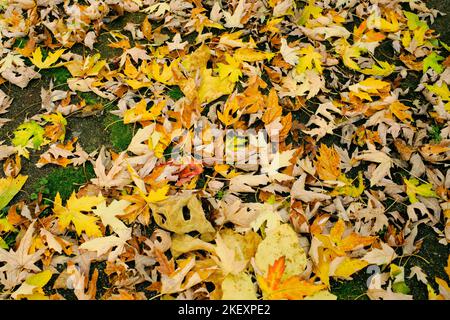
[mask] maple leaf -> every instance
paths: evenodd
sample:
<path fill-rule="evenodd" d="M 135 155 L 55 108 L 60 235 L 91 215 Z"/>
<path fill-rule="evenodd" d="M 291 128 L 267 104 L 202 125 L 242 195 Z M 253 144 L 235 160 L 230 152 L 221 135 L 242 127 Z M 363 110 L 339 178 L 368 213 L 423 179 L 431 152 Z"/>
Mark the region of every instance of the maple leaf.
<path fill-rule="evenodd" d="M 439 74 L 443 72 L 444 68 L 443 69 L 442 65 L 438 62 L 444 60 L 444 57 L 440 56 L 434 52 L 433 52 L 427 56 L 426 57 L 423 61 L 423 70 L 424 74 L 429 68 L 432 68 L 435 72 Z"/>
<path fill-rule="evenodd" d="M 335 277 L 341 278 L 344 279 L 351 279 L 350 276 L 355 273 L 366 267 L 368 263 L 369 262 L 358 259 L 355 259 L 347 257 L 341 257 L 343 261 L 339 261 L 340 257 L 333 259 L 333 264 L 336 261 L 340 262 L 339 263 L 337 267 L 331 275 Z"/>
<path fill-rule="evenodd" d="M 37 272 L 41 270 L 34 264 L 40 260 L 45 249 L 40 249 L 31 254 L 29 253 L 33 238 L 35 219 L 30 225 L 20 242 L 15 252 L 11 249 L 9 252 L 2 248 L 0 248 L 0 261 L 7 262 L 0 269 L 0 277 L 2 284 L 4 284 L 7 289 L 15 287 L 18 284 L 27 276 L 28 272 L 27 270 Z"/>
<path fill-rule="evenodd" d="M 107 65 L 106 60 L 101 60 L 101 55 L 102 54 L 98 53 L 91 56 L 87 56 L 82 60 L 72 60 L 65 63 L 64 65 L 68 70 L 73 77 L 80 77 L 95 76 Z"/>
<path fill-rule="evenodd" d="M 143 121 L 153 121 L 157 119 L 160 115 L 162 111 L 166 104 L 165 100 L 160 101 L 154 105 L 147 112 L 147 102 L 144 98 L 137 103 L 132 107 L 134 108 L 129 109 L 124 113 L 123 118 L 124 124 L 133 123 Z"/>
<path fill-rule="evenodd" d="M 411 112 L 408 111 L 410 108 L 407 106 L 398 101 L 394 101 L 389 107 L 389 110 L 400 120 L 405 123 L 407 123 L 413 120 Z"/>
<path fill-rule="evenodd" d="M 426 197 L 438 197 L 436 193 L 433 189 L 433 185 L 429 183 L 420 184 L 419 180 L 415 178 L 412 178 L 408 179 L 404 178 L 403 180 L 406 186 L 406 192 L 408 196 L 411 203 L 414 203 L 419 201 L 416 196 L 417 194 Z"/>
<path fill-rule="evenodd" d="M 272 88 L 269 93 L 266 104 L 266 110 L 263 115 L 262 117 L 262 121 L 266 124 L 268 124 L 274 121 L 280 117 L 281 117 L 282 113 L 282 107 L 279 105 L 277 91 L 273 88 Z"/>
<path fill-rule="evenodd" d="M 432 92 L 436 94 L 442 98 L 443 100 L 448 101 L 450 98 L 450 90 L 449 90 L 446 82 L 442 82 L 439 86 L 437 83 L 433 85 L 426 85 L 427 89 Z"/>
<path fill-rule="evenodd" d="M 387 82 L 383 81 L 373 78 L 368 78 L 354 85 L 349 86 L 350 92 L 355 96 L 361 99 L 372 101 L 371 95 L 373 94 L 378 95 L 382 95 L 387 89 L 388 91 L 391 85 Z"/>
<path fill-rule="evenodd" d="M 106 202 L 99 203 L 93 211 L 94 214 L 98 216 L 101 220 L 104 226 L 109 226 L 115 233 L 119 234 L 128 228 L 121 220 L 116 217 L 125 214 L 125 210 L 131 203 L 125 200 L 116 201 L 118 200 L 113 200 L 109 206 L 106 206 Z"/>
<path fill-rule="evenodd" d="M 305 25 L 307 22 L 311 17 L 315 19 L 316 19 L 320 16 L 323 9 L 324 8 L 318 7 L 320 6 L 315 6 L 315 1 L 313 0 L 308 0 L 308 5 L 303 8 L 301 15 L 298 21 L 296 22 L 300 25 Z"/>
<path fill-rule="evenodd" d="M 298 46 L 292 47 L 289 46 L 286 40 L 287 39 L 282 38 L 281 40 L 281 44 L 280 53 L 281 53 L 284 60 L 292 66 L 297 65 L 299 58 L 300 49 Z"/>
<path fill-rule="evenodd" d="M 66 206 L 62 206 L 62 200 L 58 191 L 54 201 L 53 211 L 58 218 L 58 223 L 60 230 L 66 229 L 70 223 L 74 224 L 77 234 L 80 235 L 84 231 L 89 236 L 99 237 L 102 234 L 99 227 L 95 224 L 98 218 L 93 216 L 81 213 L 82 211 L 87 212 L 91 211 L 93 207 L 97 206 L 104 200 L 103 196 L 86 196 L 77 198 L 74 191 L 66 203 Z"/>
<path fill-rule="evenodd" d="M 104 254 L 110 250 L 114 247 L 118 247 L 110 255 L 108 258 L 110 260 L 114 260 L 118 255 L 122 253 L 127 240 L 131 239 L 131 228 L 126 230 L 119 231 L 119 236 L 112 235 L 110 236 L 94 238 L 85 242 L 79 246 L 79 249 L 82 249 L 96 252 L 98 257 L 102 256 Z"/>
<path fill-rule="evenodd" d="M 254 187 L 267 184 L 269 180 L 267 176 L 263 174 L 264 175 L 240 175 L 232 177 L 231 177 L 230 181 L 230 185 L 229 187 L 231 192 L 255 192 L 255 190 L 251 187 Z"/>
<path fill-rule="evenodd" d="M 29 154 L 26 148 L 39 149 L 42 144 L 43 144 L 45 131 L 37 122 L 33 121 L 29 121 L 20 125 L 14 132 L 14 137 L 12 140 L 13 145 L 19 147 L 19 154 L 24 156 L 28 159 Z"/>
<path fill-rule="evenodd" d="M 363 69 L 360 70 L 360 72 L 368 75 L 372 75 L 386 77 L 390 75 L 391 73 L 395 71 L 395 66 L 388 63 L 389 62 L 382 61 L 378 61 L 377 59 L 378 66 L 377 64 L 373 64 L 371 68 Z"/>
<path fill-rule="evenodd" d="M 347 195 L 355 198 L 360 196 L 363 192 L 365 188 L 364 187 L 363 176 L 361 171 L 360 171 L 357 178 L 358 180 L 358 186 L 356 186 L 355 179 L 349 179 L 345 174 L 341 174 L 338 178 L 337 180 L 343 182 L 344 184 L 343 186 L 339 186 L 334 189 L 334 190 L 329 194 L 333 196 L 336 195 Z"/>
<path fill-rule="evenodd" d="M 11 298 L 16 299 L 21 299 L 25 298 L 28 300 L 48 300 L 48 297 L 44 294 L 43 288 L 50 280 L 52 276 L 52 272 L 50 270 L 46 270 L 39 273 L 29 276 L 21 285 L 11 296 Z"/>
<path fill-rule="evenodd" d="M 344 38 L 342 38 L 336 41 L 337 46 L 336 47 L 337 54 L 338 53 L 341 55 L 344 65 L 353 70 L 358 70 L 359 72 L 360 68 L 359 66 L 353 59 L 353 58 L 357 58 L 361 56 L 361 51 L 363 50 L 359 47 L 350 45 Z"/>
<path fill-rule="evenodd" d="M 136 193 L 132 195 L 125 195 L 121 198 L 131 203 L 125 210 L 125 212 L 122 216 L 122 218 L 130 222 L 132 222 L 139 218 L 139 221 L 145 225 L 148 225 L 150 221 L 150 204 L 157 203 L 166 199 L 168 199 L 166 195 L 169 190 L 170 186 L 166 185 L 156 190 L 151 190 L 146 194 L 140 190 Z"/>
<path fill-rule="evenodd" d="M 65 138 L 67 121 L 62 115 L 59 111 L 57 113 L 46 115 L 42 115 L 44 116 L 42 118 L 46 121 L 52 123 L 47 125 L 46 125 L 44 129 L 45 131 L 45 136 L 51 140 L 53 142 L 57 141 L 58 140 L 62 142 L 63 142 Z"/>
<path fill-rule="evenodd" d="M 233 91 L 235 86 L 234 82 L 230 80 L 230 77 L 223 79 L 219 77 L 212 76 L 212 70 L 210 69 L 203 68 L 200 72 L 202 80 L 200 85 L 198 89 L 198 96 L 201 103 L 208 103 L 215 100 L 224 95 L 229 94 Z"/>
<path fill-rule="evenodd" d="M 381 243 L 381 249 L 376 248 L 372 248 L 371 252 L 366 253 L 362 259 L 370 264 L 383 265 L 387 265 L 391 263 L 397 256 L 397 255 L 394 250 L 388 245 L 384 243 Z"/>
<path fill-rule="evenodd" d="M 368 236 L 362 236 L 354 232 L 343 238 L 343 235 L 345 231 L 345 222 L 341 219 L 339 219 L 330 231 L 330 235 L 316 234 L 315 233 L 315 237 L 319 239 L 322 243 L 323 247 L 327 248 L 333 251 L 336 255 L 341 256 L 345 256 L 346 252 L 354 250 L 355 248 L 367 246 L 373 243 L 376 239 L 376 237 Z"/>
<path fill-rule="evenodd" d="M 241 28 L 244 26 L 240 23 L 244 15 L 245 11 L 245 4 L 246 6 L 245 0 L 239 0 L 239 1 L 232 15 L 230 12 L 224 12 L 224 15 L 226 22 L 224 26 L 227 28 Z"/>
<path fill-rule="evenodd" d="M 314 50 L 314 46 L 309 45 L 308 46 L 300 49 L 299 53 L 303 55 L 299 60 L 296 68 L 298 73 L 301 73 L 308 69 L 315 69 L 321 74 L 323 70 L 321 63 L 322 57 L 322 55 Z M 313 64 L 314 62 L 314 66 L 313 68 Z"/>
<path fill-rule="evenodd" d="M 0 179 L 0 210 L 7 206 L 8 204 L 21 189 L 24 184 L 28 178 L 28 176 L 18 175 L 16 178 L 10 177 Z"/>
<path fill-rule="evenodd" d="M 217 116 L 220 121 L 225 125 L 227 126 L 231 125 L 235 123 L 239 120 L 241 113 L 237 111 L 240 110 L 240 106 L 236 97 L 231 97 L 233 98 L 228 99 L 224 106 L 223 112 L 217 111 Z M 233 115 L 236 114 L 236 116 Z"/>
<path fill-rule="evenodd" d="M 253 49 L 254 48 L 238 48 L 234 53 L 233 57 L 238 61 L 255 62 L 257 61 L 268 60 L 272 59 L 275 55 L 275 53 L 269 52 L 265 52 Z"/>
<path fill-rule="evenodd" d="M 325 193 L 312 191 L 308 190 L 305 189 L 306 174 L 302 174 L 294 183 L 291 190 L 291 195 L 293 198 L 301 200 L 305 202 L 322 201 L 326 200 L 331 199 L 331 197 Z"/>
<path fill-rule="evenodd" d="M 393 165 L 392 158 L 385 153 L 381 151 L 376 150 L 373 145 L 369 145 L 369 150 L 365 150 L 359 155 L 355 157 L 355 159 L 369 161 L 379 163 L 378 167 L 375 169 L 370 178 L 370 185 L 372 186 L 378 184 L 386 175 L 390 174 L 390 169 Z"/>
<path fill-rule="evenodd" d="M 258 283 L 263 293 L 264 299 L 271 300 L 278 300 L 282 299 L 293 300 L 301 300 L 308 296 L 312 295 L 326 288 L 326 286 L 322 284 L 315 284 L 311 281 L 303 280 L 298 276 L 294 275 L 282 281 L 286 266 L 285 263 L 285 257 L 283 256 L 275 260 L 273 264 L 269 266 L 267 273 L 265 277 L 257 276 Z"/>
<path fill-rule="evenodd" d="M 65 49 L 60 49 L 54 52 L 49 52 L 47 56 L 43 62 L 43 57 L 42 52 L 40 47 L 37 47 L 35 51 L 33 52 L 32 56 L 33 57 L 29 60 L 40 69 L 46 69 L 51 68 L 58 67 L 62 64 L 54 65 L 53 65 L 60 57 L 65 51 Z"/>
<path fill-rule="evenodd" d="M 317 156 L 317 160 L 315 163 L 317 172 L 321 180 L 335 180 L 339 177 L 341 173 L 340 166 L 340 157 L 336 150 L 332 147 L 330 148 L 324 144 L 321 144 L 319 151 L 320 154 Z"/>
<path fill-rule="evenodd" d="M 232 82 L 237 82 L 240 76 L 242 76 L 242 72 L 240 68 L 240 62 L 231 56 L 227 53 L 225 55 L 225 59 L 227 63 L 227 64 L 222 63 L 218 63 L 217 66 L 217 71 L 221 79 L 225 79 L 227 78 Z"/>

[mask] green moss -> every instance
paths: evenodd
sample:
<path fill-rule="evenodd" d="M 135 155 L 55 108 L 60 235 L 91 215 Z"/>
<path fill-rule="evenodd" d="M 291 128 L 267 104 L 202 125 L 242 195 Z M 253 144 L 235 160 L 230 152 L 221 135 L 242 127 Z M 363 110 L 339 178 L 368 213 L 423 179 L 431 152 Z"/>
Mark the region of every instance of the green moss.
<path fill-rule="evenodd" d="M 435 125 L 432 125 L 429 133 L 431 138 L 435 143 L 439 143 L 442 139 L 441 135 L 441 128 L 439 126 Z"/>
<path fill-rule="evenodd" d="M 71 76 L 70 72 L 64 67 L 57 67 L 59 68 L 44 69 L 39 72 L 46 78 L 52 78 L 54 82 L 54 86 L 56 86 L 61 90 L 68 90 L 67 81 Z"/>
<path fill-rule="evenodd" d="M 106 102 L 106 100 L 104 99 L 92 92 L 78 92 L 78 96 L 82 99 L 84 99 L 87 105 L 94 105 L 100 103 L 105 104 Z"/>
<path fill-rule="evenodd" d="M 106 116 L 104 121 L 104 125 L 108 132 L 110 136 L 110 141 L 114 150 L 118 152 L 126 150 L 133 136 L 133 127 L 130 125 L 125 125 L 120 117 L 110 114 Z"/>
<path fill-rule="evenodd" d="M 77 190 L 79 187 L 87 182 L 95 176 L 92 164 L 88 163 L 83 167 L 73 168 L 75 167 L 62 168 L 58 168 L 49 173 L 48 175 L 42 178 L 36 183 L 35 188 L 36 192 L 30 197 L 36 197 L 37 192 L 41 192 L 45 198 L 54 199 L 58 191 L 63 199 L 68 199 L 72 192 Z"/>

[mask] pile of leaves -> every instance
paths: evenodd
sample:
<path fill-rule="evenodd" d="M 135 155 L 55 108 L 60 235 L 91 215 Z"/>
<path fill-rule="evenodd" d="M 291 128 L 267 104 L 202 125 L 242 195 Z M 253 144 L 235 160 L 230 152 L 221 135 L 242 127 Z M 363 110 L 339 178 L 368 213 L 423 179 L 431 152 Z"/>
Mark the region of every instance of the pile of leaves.
<path fill-rule="evenodd" d="M 335 299 L 330 282 L 349 281 L 360 271 L 373 266 L 379 270 L 368 280 L 365 295 L 371 299 L 413 299 L 404 277 L 415 277 L 427 286 L 429 299 L 449 299 L 450 259 L 445 267 L 446 277 L 432 277 L 417 265 L 407 274 L 398 259 L 416 255 L 424 240 L 417 235 L 421 224 L 431 227 L 438 242 L 447 247 L 450 240 L 450 91 L 449 48 L 430 26 L 439 13 L 418 0 L 398 1 L 376 0 L 335 0 L 302 2 L 291 0 L 126 0 L 76 1 L 0 0 L 0 84 L 25 88 L 54 69 L 65 69 L 68 75 L 57 87 L 52 81 L 41 89 L 41 112 L 24 120 L 9 137 L 1 137 L 0 154 L 5 177 L 0 180 L 0 271 L 1 297 L 5 299 L 63 299 L 71 296 L 82 299 Z M 37 154 L 36 171 L 45 166 L 92 166 L 96 176 L 64 200 L 58 192 L 55 198 L 16 199 L 28 176 L 20 174 L 23 162 L 31 161 Z M 135 131 L 127 148 L 119 153 L 100 145 L 94 152 L 86 152 L 68 125 L 67 117 L 79 116 L 78 120 L 110 112 Z M 129 22 L 122 30 L 111 30 L 110 23 L 126 14 L 144 17 L 138 22 Z M 228 137 L 228 132 L 266 132 L 269 140 L 256 140 L 241 136 Z M 95 49 L 100 35 L 108 34 L 110 55 L 104 56 Z M 0 114 L 7 114 L 13 100 L 0 89 Z M 108 103 L 89 104 L 82 95 L 92 93 Z M 240 149 L 251 150 L 237 161 L 223 161 L 224 156 L 239 154 Z M 253 153 L 269 155 L 257 164 L 248 161 Z M 411 79 L 417 80 L 413 88 L 402 85 Z M 226 154 L 216 154 L 225 145 Z M 1 127 L 9 118 L 0 118 Z"/>

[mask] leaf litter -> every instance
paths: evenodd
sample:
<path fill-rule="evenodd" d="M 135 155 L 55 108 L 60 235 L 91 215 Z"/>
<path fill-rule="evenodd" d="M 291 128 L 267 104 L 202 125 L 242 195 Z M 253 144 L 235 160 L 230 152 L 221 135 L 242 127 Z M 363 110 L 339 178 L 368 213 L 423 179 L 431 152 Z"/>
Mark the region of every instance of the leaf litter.
<path fill-rule="evenodd" d="M 71 290 L 77 299 L 147 299 L 150 294 L 166 299 L 335 299 L 332 281 L 349 282 L 370 265 L 380 271 L 367 282 L 365 296 L 371 299 L 413 299 L 407 280 L 415 277 L 426 287 L 428 299 L 450 299 L 450 256 L 438 277 L 421 265 L 411 266 L 409 275 L 401 260 L 417 256 L 423 241 L 418 232 L 420 224 L 432 228 L 436 241 L 447 248 L 450 240 L 450 134 L 449 69 L 448 46 L 431 27 L 439 12 L 426 6 L 424 2 L 354 1 L 233 0 L 221 1 L 158 0 L 59 2 L 13 0 L 0 4 L 0 83 L 25 88 L 34 80 L 49 74 L 46 70 L 67 69 L 66 87 L 50 85 L 41 89 L 42 107 L 40 113 L 28 117 L 7 137 L 1 137 L 0 154 L 5 177 L 0 179 L 0 278 L 2 299 L 66 299 L 61 290 Z M 43 166 L 92 166 L 95 176 L 64 200 L 58 191 L 53 199 L 14 200 L 29 177 L 21 174 L 22 162 L 33 162 L 39 171 Z M 133 137 L 125 149 L 118 151 L 101 146 L 87 153 L 76 137 L 71 137 L 67 118 L 76 116 L 78 120 L 101 113 L 111 113 L 133 129 Z M 9 121 L 13 99 L 0 89 L 0 127 Z M 110 22 L 125 14 L 139 14 L 143 15 L 142 23 L 128 22 L 122 30 L 110 29 Z M 109 286 L 98 295 L 99 270 L 89 271 L 96 263 L 104 263 Z M 103 56 L 95 50 L 101 35 L 108 34 L 108 46 L 119 54 Z M 402 89 L 400 84 L 412 74 L 420 80 L 416 88 Z M 393 59 L 379 56 L 377 48 L 387 45 L 393 49 Z M 85 93 L 92 93 L 113 108 L 82 99 Z M 243 134 L 249 131 L 267 133 L 265 141 Z M 261 156 L 258 163 L 250 161 L 254 155 Z M 17 38 L 26 42 L 18 47 Z M 275 152 L 271 140 L 277 141 Z M 12 235 L 15 241 L 4 241 Z"/>

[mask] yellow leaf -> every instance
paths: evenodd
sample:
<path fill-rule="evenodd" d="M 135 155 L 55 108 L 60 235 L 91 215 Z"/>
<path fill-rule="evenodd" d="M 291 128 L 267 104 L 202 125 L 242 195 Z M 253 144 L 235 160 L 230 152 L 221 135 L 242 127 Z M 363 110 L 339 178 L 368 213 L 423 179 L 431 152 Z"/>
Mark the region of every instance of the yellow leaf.
<path fill-rule="evenodd" d="M 352 46 L 344 39 L 342 38 L 336 41 L 336 52 L 341 55 L 344 65 L 353 70 L 360 70 L 360 68 L 358 64 L 352 59 L 360 57 L 362 49 L 356 46 Z"/>
<path fill-rule="evenodd" d="M 164 200 L 168 198 L 167 194 L 170 188 L 170 185 L 166 185 L 156 190 L 152 190 L 146 195 L 142 195 L 146 202 L 150 204 L 151 203 L 156 203 Z"/>
<path fill-rule="evenodd" d="M 261 240 L 258 234 L 254 232 L 249 232 L 244 235 L 239 234 L 230 229 L 225 229 L 216 234 L 216 238 L 215 240 L 216 244 L 212 258 L 219 266 L 224 274 L 238 274 L 243 271 L 244 271 L 249 261 L 254 255 Z"/>
<path fill-rule="evenodd" d="M 223 294 L 222 295 L 222 300 L 257 300 L 255 284 L 252 281 L 250 275 L 244 272 L 235 275 L 231 274 L 228 274 L 223 281 L 221 286 Z"/>
<path fill-rule="evenodd" d="M 346 279 L 347 279 L 353 274 L 357 272 L 362 269 L 368 265 L 368 262 L 362 260 L 349 258 L 350 257 L 345 257 L 343 261 L 339 264 L 337 268 L 334 272 L 334 276 L 340 277 Z"/>
<path fill-rule="evenodd" d="M 267 59 L 268 60 L 272 59 L 275 55 L 275 53 L 269 52 L 265 52 L 249 48 L 239 48 L 234 52 L 233 56 L 236 60 L 240 61 L 253 62 L 259 61 Z"/>
<path fill-rule="evenodd" d="M 363 193 L 364 189 L 364 185 L 362 171 L 358 172 L 358 187 L 356 187 L 356 183 L 354 181 L 357 179 L 349 179 L 345 174 L 341 174 L 338 178 L 338 181 L 344 182 L 345 184 L 344 186 L 340 186 L 335 188 L 335 189 L 329 194 L 333 196 L 338 195 L 347 195 L 353 197 L 358 197 Z"/>
<path fill-rule="evenodd" d="M 229 78 L 222 79 L 219 77 L 212 76 L 212 70 L 210 69 L 203 68 L 200 73 L 201 75 L 201 83 L 198 89 L 198 95 L 200 103 L 208 103 L 213 101 L 224 95 L 230 94 L 233 92 L 235 85 Z"/>
<path fill-rule="evenodd" d="M 101 60 L 101 56 L 98 52 L 97 54 L 87 57 L 83 60 L 72 60 L 66 63 L 65 62 L 65 66 L 69 71 L 73 77 L 96 76 L 106 65 L 106 60 Z"/>
<path fill-rule="evenodd" d="M 439 85 L 438 84 L 430 85 L 426 85 L 427 89 L 431 92 L 439 96 L 442 100 L 447 101 L 449 101 L 450 99 L 450 91 L 448 88 L 447 83 L 443 82 Z"/>
<path fill-rule="evenodd" d="M 156 120 L 161 113 L 166 104 L 165 100 L 160 101 L 154 105 L 147 112 L 147 100 L 143 99 L 137 103 L 133 108 L 126 110 L 123 117 L 125 124 L 133 123 L 141 121 L 152 121 Z"/>
<path fill-rule="evenodd" d="M 238 112 L 236 112 L 241 108 L 240 107 L 238 103 L 238 99 L 235 97 L 230 98 L 232 99 L 228 99 L 227 103 L 225 104 L 223 112 L 217 111 L 217 115 L 219 120 L 225 125 L 228 126 L 233 124 L 237 122 L 238 121 L 240 116 L 242 111 Z M 234 117 L 235 112 L 237 113 Z"/>
<path fill-rule="evenodd" d="M 350 93 L 363 100 L 372 101 L 371 95 L 381 95 L 390 90 L 390 83 L 373 78 L 368 78 L 354 85 L 349 86 Z"/>
<path fill-rule="evenodd" d="M 174 258 L 176 258 L 182 254 L 192 251 L 203 250 L 215 254 L 215 245 L 212 244 L 186 234 L 174 234 L 172 237 L 172 244 L 170 248 L 171 253 Z"/>
<path fill-rule="evenodd" d="M 21 284 L 21 286 L 10 296 L 14 299 L 21 299 L 25 298 L 29 300 L 45 300 L 49 299 L 46 297 L 42 288 L 49 282 L 52 276 L 52 272 L 50 270 L 46 270 L 39 273 L 31 275 Z"/>
<path fill-rule="evenodd" d="M 345 229 L 345 222 L 341 219 L 339 219 L 330 231 L 330 235 L 317 234 L 314 236 L 322 242 L 322 246 L 331 250 L 338 256 L 344 256 L 347 251 L 351 251 L 358 247 L 364 247 L 369 245 L 373 243 L 376 239 L 376 237 L 368 236 L 362 236 L 354 232 L 350 234 L 346 237 L 342 239 Z"/>
<path fill-rule="evenodd" d="M 66 203 L 66 207 L 62 206 L 62 200 L 59 191 L 55 198 L 53 211 L 58 218 L 58 223 L 60 230 L 66 229 L 70 223 L 74 224 L 76 231 L 79 236 L 85 230 L 86 235 L 98 237 L 102 235 L 102 234 L 98 226 L 96 225 L 97 217 L 81 213 L 82 211 L 87 212 L 91 211 L 94 207 L 103 202 L 104 199 L 102 195 L 96 196 L 84 196 L 80 198 L 77 198 L 74 191 Z"/>
<path fill-rule="evenodd" d="M 228 78 L 232 83 L 237 82 L 240 76 L 242 76 L 242 72 L 240 68 L 240 62 L 235 59 L 232 57 L 227 53 L 225 55 L 226 62 L 229 64 L 218 63 L 217 66 L 217 71 L 219 75 L 219 76 L 222 80 Z"/>
<path fill-rule="evenodd" d="M 150 204 L 155 222 L 161 227 L 167 230 L 180 234 L 187 233 L 193 231 L 197 231 L 202 234 L 212 232 L 216 230 L 206 218 L 200 202 L 195 195 L 179 195 L 177 196 L 171 196 L 164 200 L 159 202 Z M 185 216 L 187 212 L 189 216 Z"/>
<path fill-rule="evenodd" d="M 0 210 L 4 208 L 14 197 L 21 189 L 22 187 L 25 183 L 28 177 L 28 176 L 19 175 L 16 178 L 10 177 L 0 179 Z"/>
<path fill-rule="evenodd" d="M 409 180 L 405 178 L 403 180 L 406 186 L 406 192 L 408 196 L 411 203 L 414 203 L 419 201 L 416 196 L 417 194 L 426 197 L 437 197 L 437 193 L 433 190 L 433 184 L 429 183 L 420 184 L 419 180 L 415 178 L 410 178 Z"/>
<path fill-rule="evenodd" d="M 177 63 L 178 63 L 178 60 L 174 60 L 170 65 L 162 64 L 162 69 L 155 59 L 148 67 L 144 68 L 142 68 L 144 72 L 146 72 L 147 76 L 155 80 L 165 84 L 167 85 L 171 85 L 175 84 L 174 81 L 174 74 L 172 70 L 173 66 Z"/>
<path fill-rule="evenodd" d="M 411 112 L 408 111 L 410 108 L 397 100 L 390 105 L 389 110 L 400 120 L 405 123 L 407 123 L 413 120 Z"/>
<path fill-rule="evenodd" d="M 43 57 L 42 52 L 40 47 L 38 47 L 33 53 L 31 59 L 30 57 L 30 61 L 40 69 L 46 69 L 60 66 L 56 65 L 52 66 L 59 58 L 63 53 L 64 53 L 65 49 L 60 49 L 52 53 L 50 52 L 43 62 Z"/>
<path fill-rule="evenodd" d="M 314 48 L 312 45 L 308 45 L 308 46 L 301 49 L 300 50 L 300 54 L 304 55 L 299 59 L 299 60 L 298 64 L 296 68 L 298 73 L 302 73 L 308 69 L 310 70 L 313 69 L 317 70 L 317 72 L 321 74 L 323 69 L 321 65 L 322 55 L 314 50 Z"/>
<path fill-rule="evenodd" d="M 372 75 L 386 77 L 390 75 L 395 70 L 395 66 L 388 63 L 389 62 L 382 61 L 378 61 L 376 62 L 380 65 L 378 66 L 377 64 L 373 64 L 371 68 L 366 69 L 362 69 L 360 72 L 367 75 Z"/>

